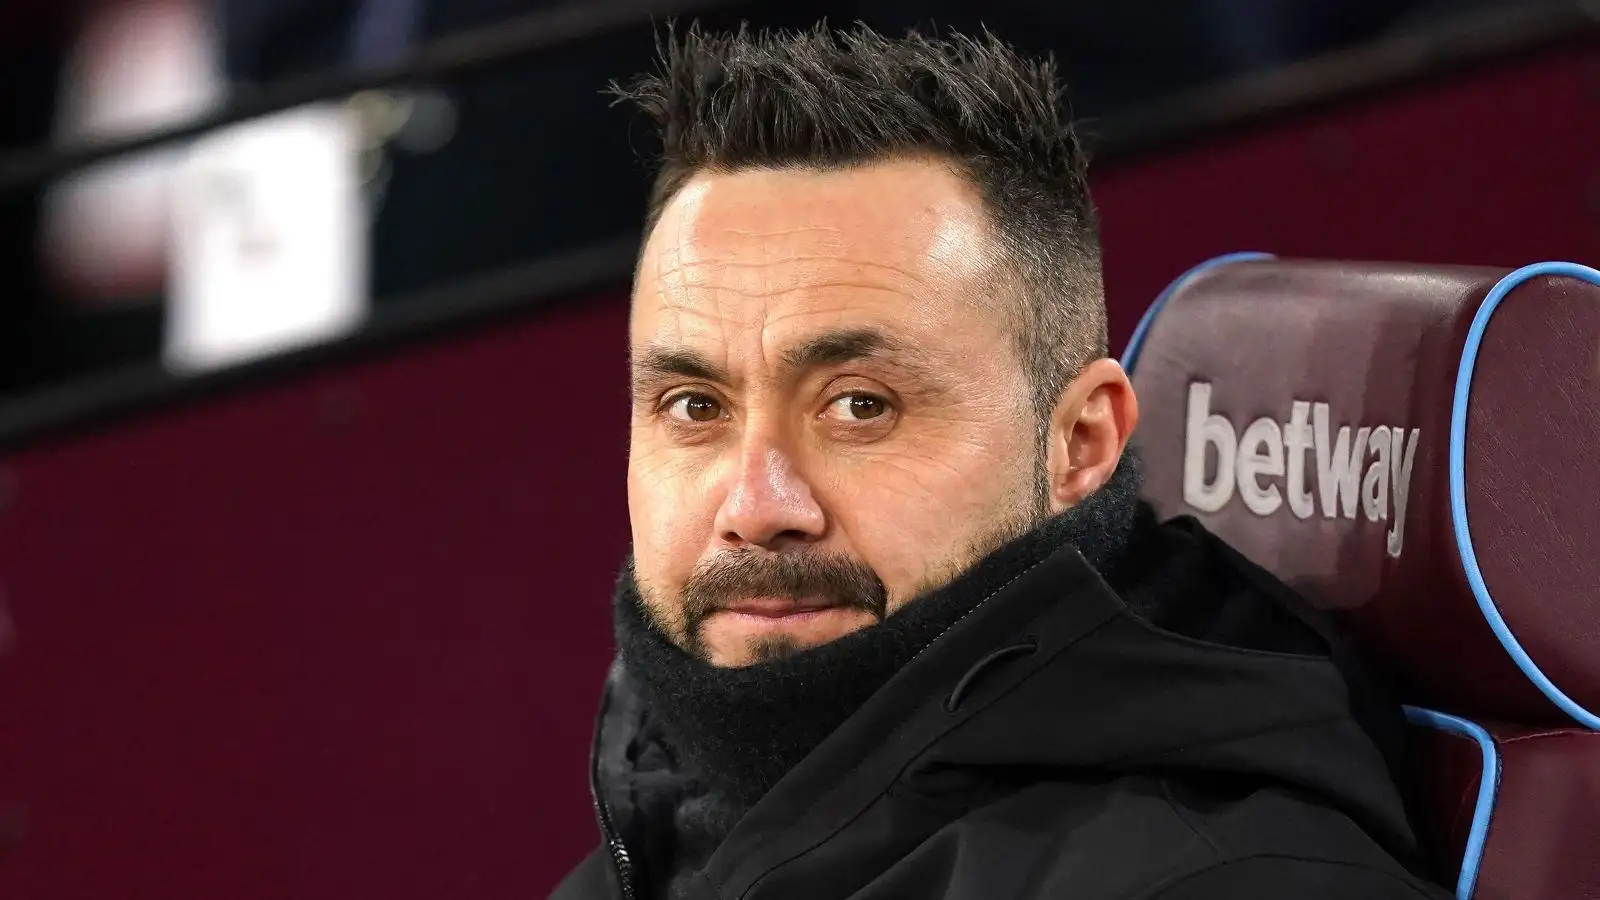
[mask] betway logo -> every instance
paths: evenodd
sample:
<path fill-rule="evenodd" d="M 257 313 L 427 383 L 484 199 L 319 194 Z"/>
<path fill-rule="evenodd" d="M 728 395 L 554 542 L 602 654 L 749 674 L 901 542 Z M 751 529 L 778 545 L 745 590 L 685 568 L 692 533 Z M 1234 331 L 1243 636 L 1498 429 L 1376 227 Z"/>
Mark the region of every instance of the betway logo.
<path fill-rule="evenodd" d="M 1331 428 L 1329 404 L 1294 399 L 1286 423 L 1264 416 L 1248 424 L 1241 435 L 1228 418 L 1211 412 L 1212 384 L 1194 381 L 1188 388 L 1183 484 L 1184 502 L 1204 512 L 1217 512 L 1238 495 L 1249 511 L 1262 516 L 1274 515 L 1285 503 L 1297 519 L 1311 518 L 1319 507 L 1322 517 L 1355 519 L 1359 512 L 1372 522 L 1388 521 L 1387 550 L 1391 558 L 1401 555 L 1412 466 L 1420 429 L 1386 425 Z M 1214 451 L 1215 468 L 1208 467 L 1208 458 Z"/>

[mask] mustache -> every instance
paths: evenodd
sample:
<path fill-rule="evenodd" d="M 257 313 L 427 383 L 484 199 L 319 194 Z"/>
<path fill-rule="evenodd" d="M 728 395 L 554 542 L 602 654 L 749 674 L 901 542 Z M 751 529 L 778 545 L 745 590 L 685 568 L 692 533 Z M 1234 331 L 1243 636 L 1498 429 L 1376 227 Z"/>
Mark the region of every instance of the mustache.
<path fill-rule="evenodd" d="M 741 599 L 762 596 L 823 599 L 832 605 L 864 611 L 881 621 L 887 614 L 887 589 L 875 572 L 863 562 L 843 554 L 812 553 L 776 554 L 741 549 L 728 551 L 698 568 L 682 588 L 682 612 L 689 635 L 694 635 L 703 619 Z"/>

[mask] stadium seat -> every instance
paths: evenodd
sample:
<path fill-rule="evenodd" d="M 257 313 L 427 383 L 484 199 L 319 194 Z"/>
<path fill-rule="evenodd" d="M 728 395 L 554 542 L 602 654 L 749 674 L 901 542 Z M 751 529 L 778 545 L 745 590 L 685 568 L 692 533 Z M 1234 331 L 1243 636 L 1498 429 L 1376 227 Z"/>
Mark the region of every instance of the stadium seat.
<path fill-rule="evenodd" d="M 1504 269 L 1291 260 L 1235 253 L 1197 266 L 1168 288 L 1145 315 L 1123 356 L 1143 406 L 1136 441 L 1146 460 L 1148 498 L 1164 516 L 1192 515 L 1319 605 L 1336 613 L 1394 678 L 1412 726 L 1419 831 L 1460 900 L 1600 899 L 1600 541 L 1600 271 L 1565 262 Z"/>

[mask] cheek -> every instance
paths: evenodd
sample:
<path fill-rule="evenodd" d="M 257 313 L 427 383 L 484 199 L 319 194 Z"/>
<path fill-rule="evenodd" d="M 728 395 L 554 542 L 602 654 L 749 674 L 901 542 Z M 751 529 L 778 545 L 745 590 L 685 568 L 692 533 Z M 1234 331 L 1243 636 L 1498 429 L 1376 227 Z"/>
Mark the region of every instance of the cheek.
<path fill-rule="evenodd" d="M 946 426 L 872 450 L 838 456 L 827 465 L 833 504 L 855 547 L 888 587 L 892 601 L 903 601 L 917 589 L 972 561 L 968 557 L 973 546 L 994 532 L 999 523 L 1011 521 L 1032 502 L 1032 448 L 1026 433 L 991 423 L 969 427 Z"/>
<path fill-rule="evenodd" d="M 627 478 L 628 501 L 636 569 L 640 580 L 659 590 L 675 591 L 687 578 L 705 548 L 715 513 L 703 484 L 703 473 L 680 455 L 657 452 L 635 446 L 630 453 Z"/>

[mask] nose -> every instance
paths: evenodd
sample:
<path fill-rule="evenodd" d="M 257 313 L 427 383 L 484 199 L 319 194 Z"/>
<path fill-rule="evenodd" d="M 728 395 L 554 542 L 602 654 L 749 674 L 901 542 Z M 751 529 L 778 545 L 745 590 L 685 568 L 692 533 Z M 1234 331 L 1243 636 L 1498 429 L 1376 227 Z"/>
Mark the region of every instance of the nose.
<path fill-rule="evenodd" d="M 733 546 L 751 546 L 777 551 L 793 545 L 813 542 L 823 537 L 825 518 L 810 488 L 789 454 L 774 444 L 742 447 L 726 494 L 716 516 L 715 527 L 721 540 Z"/>

